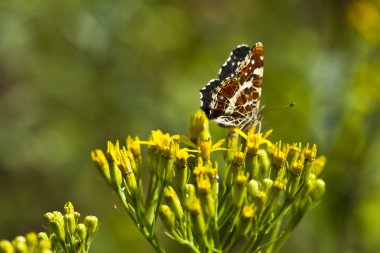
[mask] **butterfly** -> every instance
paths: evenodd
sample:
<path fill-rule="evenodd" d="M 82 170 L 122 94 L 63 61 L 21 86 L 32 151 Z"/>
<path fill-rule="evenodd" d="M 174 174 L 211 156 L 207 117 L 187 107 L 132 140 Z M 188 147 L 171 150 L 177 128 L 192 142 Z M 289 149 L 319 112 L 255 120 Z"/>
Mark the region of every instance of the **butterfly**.
<path fill-rule="evenodd" d="M 239 45 L 231 52 L 229 57 L 219 70 L 218 79 L 212 80 L 200 90 L 201 102 L 201 108 L 205 113 L 209 119 L 213 120 L 219 125 L 223 127 L 238 127 L 241 129 L 248 129 L 253 127 L 260 123 L 261 117 L 259 113 L 259 108 L 261 93 L 261 88 L 263 76 L 264 50 L 262 43 L 258 42 L 251 48 L 246 45 Z"/>

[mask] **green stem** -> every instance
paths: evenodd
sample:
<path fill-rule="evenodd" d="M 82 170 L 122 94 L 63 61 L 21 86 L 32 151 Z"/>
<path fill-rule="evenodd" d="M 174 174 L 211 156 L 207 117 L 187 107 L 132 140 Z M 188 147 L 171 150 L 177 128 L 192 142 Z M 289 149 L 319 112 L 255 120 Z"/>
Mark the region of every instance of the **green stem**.
<path fill-rule="evenodd" d="M 160 253 L 165 253 L 165 250 L 160 246 L 156 236 L 151 236 L 151 235 L 147 230 L 143 223 L 141 223 L 136 215 L 135 211 L 132 206 L 128 203 L 124 194 L 121 188 L 122 187 L 117 187 L 117 191 L 120 199 L 121 199 L 123 205 L 133 222 L 138 228 L 142 233 L 144 236 L 155 250 Z"/>
<path fill-rule="evenodd" d="M 271 243 L 267 246 L 265 251 L 266 253 L 270 253 L 274 251 L 273 250 L 275 243 L 274 243 L 278 234 L 279 231 L 281 226 L 281 221 L 279 221 L 274 227 L 272 231 L 268 241 L 273 243 Z"/>
<path fill-rule="evenodd" d="M 273 252 L 278 252 L 278 250 L 282 248 L 283 244 L 287 241 L 289 237 L 295 228 L 301 220 L 306 212 L 308 208 L 309 207 L 306 207 L 301 210 L 303 211 L 296 215 L 295 216 L 295 217 L 291 223 L 284 229 L 284 231 L 278 239 L 274 246 L 274 248 Z"/>

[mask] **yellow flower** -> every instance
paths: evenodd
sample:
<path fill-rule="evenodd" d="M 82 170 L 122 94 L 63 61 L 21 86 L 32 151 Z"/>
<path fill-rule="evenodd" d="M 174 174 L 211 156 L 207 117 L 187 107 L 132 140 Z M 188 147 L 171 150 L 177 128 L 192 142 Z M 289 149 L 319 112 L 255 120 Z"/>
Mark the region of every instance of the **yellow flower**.
<path fill-rule="evenodd" d="M 195 113 L 195 115 L 191 117 L 189 129 L 189 134 L 190 140 L 191 140 L 195 143 L 196 143 L 198 139 L 207 140 L 211 138 L 211 136 L 209 130 L 209 122 L 207 117 L 203 111 L 199 110 Z"/>
<path fill-rule="evenodd" d="M 291 145 L 287 144 L 283 146 L 281 141 L 277 142 L 272 146 L 273 147 L 271 151 L 273 156 L 273 165 L 277 168 L 282 168 L 285 164 L 288 154 L 290 150 L 290 146 Z"/>
<path fill-rule="evenodd" d="M 138 136 L 137 136 L 134 138 L 128 135 L 126 139 L 126 145 L 128 150 L 132 152 L 132 153 L 135 157 L 139 157 L 141 154 L 140 140 Z"/>
<path fill-rule="evenodd" d="M 247 153 L 252 156 L 256 155 L 259 149 L 259 148 L 262 144 L 266 144 L 271 147 L 272 143 L 268 140 L 267 139 L 269 136 L 273 131 L 272 129 L 267 131 L 263 134 L 264 133 L 255 133 L 255 128 L 252 128 L 248 130 L 247 141 L 247 145 L 246 143 L 247 149 Z"/>

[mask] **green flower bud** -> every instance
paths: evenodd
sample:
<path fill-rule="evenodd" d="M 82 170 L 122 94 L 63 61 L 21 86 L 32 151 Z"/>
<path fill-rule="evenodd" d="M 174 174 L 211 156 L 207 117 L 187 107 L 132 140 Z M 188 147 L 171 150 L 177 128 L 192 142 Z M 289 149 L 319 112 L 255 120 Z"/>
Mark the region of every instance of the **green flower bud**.
<path fill-rule="evenodd" d="M 180 149 L 176 152 L 175 169 L 175 177 L 174 182 L 176 187 L 181 191 L 183 190 L 185 186 L 188 179 L 188 172 L 187 161 L 189 157 L 189 154 L 184 149 Z"/>
<path fill-rule="evenodd" d="M 91 158 L 96 164 L 99 171 L 105 180 L 110 184 L 111 184 L 110 170 L 108 162 L 105 155 L 102 150 L 98 149 L 95 149 L 97 150 L 91 152 Z"/>
<path fill-rule="evenodd" d="M 247 190 L 248 178 L 244 173 L 242 170 L 237 177 L 237 179 L 236 179 L 232 189 L 232 201 L 235 207 L 241 207 L 244 203 L 246 195 Z"/>
<path fill-rule="evenodd" d="M 261 170 L 260 169 L 261 174 L 265 174 L 269 169 L 271 165 L 271 162 L 269 157 L 267 151 L 263 149 L 259 149 L 257 154 L 259 163 Z"/>
<path fill-rule="evenodd" d="M 326 157 L 322 156 L 320 156 L 316 158 L 313 163 L 313 171 L 314 169 L 313 173 L 317 176 L 320 175 L 320 174 L 323 170 L 325 166 L 327 160 Z"/>
<path fill-rule="evenodd" d="M 30 248 L 30 249 L 34 247 L 38 244 L 38 239 L 36 234 L 32 232 L 29 233 L 25 235 L 26 241 L 26 245 L 27 243 L 28 248 Z"/>
<path fill-rule="evenodd" d="M 74 211 L 74 207 L 72 203 L 70 202 L 66 202 L 63 209 L 64 209 L 64 214 L 72 214 L 76 211 Z"/>
<path fill-rule="evenodd" d="M 175 214 L 178 219 L 181 220 L 182 220 L 183 215 L 183 211 L 180 200 L 179 200 L 178 196 L 175 191 L 171 186 L 167 186 L 164 190 L 164 196 L 166 201 Z"/>
<path fill-rule="evenodd" d="M 75 217 L 73 213 L 69 214 L 65 214 L 64 217 L 64 222 L 66 230 L 69 236 L 72 236 L 74 234 L 76 225 L 75 221 Z"/>
<path fill-rule="evenodd" d="M 228 128 L 227 130 L 228 132 L 226 138 L 225 144 L 227 149 L 224 154 L 224 159 L 227 163 L 231 163 L 233 159 L 234 155 L 234 153 L 238 150 L 239 142 L 239 136 L 237 132 L 234 128 Z"/>
<path fill-rule="evenodd" d="M 80 223 L 76 225 L 75 232 L 77 236 L 77 237 L 83 245 L 86 241 L 87 236 L 88 232 L 87 234 L 87 229 L 85 225 L 86 224 Z"/>
<path fill-rule="evenodd" d="M 45 221 L 49 224 L 53 219 L 54 215 L 52 212 L 47 212 L 49 213 L 45 213 L 43 217 L 44 217 Z"/>
<path fill-rule="evenodd" d="M 189 208 L 189 212 L 191 216 L 192 225 L 193 225 L 195 232 L 202 236 L 205 234 L 206 230 L 206 224 L 203 215 L 202 210 L 199 199 L 195 198 L 193 198 L 190 204 Z"/>
<path fill-rule="evenodd" d="M 48 235 L 44 232 L 39 232 L 37 235 L 37 237 L 39 241 L 44 240 L 48 240 L 49 239 Z"/>
<path fill-rule="evenodd" d="M 28 253 L 28 247 L 26 243 L 26 238 L 22 236 L 17 236 L 12 242 L 14 249 L 15 249 L 15 253 Z"/>
<path fill-rule="evenodd" d="M 60 243 L 60 242 L 57 237 L 54 233 L 52 233 L 49 238 L 50 241 L 52 245 L 53 250 L 54 249 L 59 248 L 61 244 Z"/>
<path fill-rule="evenodd" d="M 50 223 L 52 230 L 57 237 L 59 241 L 64 242 L 65 240 L 65 232 L 63 223 L 59 221 L 53 221 Z"/>
<path fill-rule="evenodd" d="M 66 241 L 65 240 L 65 236 L 64 221 L 63 215 L 60 212 L 56 211 L 52 212 L 53 213 L 50 212 L 45 214 L 44 217 L 45 219 L 48 223 L 52 232 L 55 234 L 56 234 L 58 240 L 62 242 Z"/>
<path fill-rule="evenodd" d="M 269 192 L 269 191 L 272 187 L 274 182 L 272 182 L 274 181 L 268 178 L 264 178 L 262 182 L 264 191 L 267 193 Z"/>
<path fill-rule="evenodd" d="M 121 170 L 119 168 L 115 162 L 114 162 L 110 168 L 111 181 L 114 187 L 120 187 L 122 185 L 123 179 Z"/>
<path fill-rule="evenodd" d="M 178 148 L 178 144 L 170 137 L 168 136 L 160 142 L 160 148 L 161 155 L 159 158 L 157 173 L 160 179 L 162 180 L 166 183 L 170 182 L 174 173 L 174 159 L 176 151 Z"/>
<path fill-rule="evenodd" d="M 227 177 L 226 182 L 228 185 L 234 183 L 237 178 L 239 174 L 239 172 L 243 170 L 243 167 L 245 156 L 244 152 L 238 151 L 237 150 L 234 154 L 232 162 L 230 167 L 228 173 Z"/>
<path fill-rule="evenodd" d="M 267 201 L 267 194 L 263 191 L 259 191 L 253 199 L 254 203 L 257 206 L 257 210 L 260 214 L 264 209 Z"/>
<path fill-rule="evenodd" d="M 186 184 L 184 193 L 185 191 L 184 197 L 185 195 L 184 203 L 184 207 L 187 209 L 185 210 L 189 210 L 189 207 L 191 202 L 194 197 L 195 199 L 195 188 L 193 184 Z"/>
<path fill-rule="evenodd" d="M 137 182 L 134 171 L 129 172 L 131 173 L 124 174 L 124 177 L 127 190 L 131 196 L 132 199 L 136 198 L 137 192 L 138 191 Z"/>
<path fill-rule="evenodd" d="M 89 215 L 84 218 L 84 225 L 86 226 L 88 235 L 90 237 L 94 236 L 97 233 L 99 226 L 98 218 L 95 216 Z"/>
<path fill-rule="evenodd" d="M 79 212 L 74 212 L 75 222 L 77 224 L 81 215 L 80 214 Z"/>
<path fill-rule="evenodd" d="M 52 245 L 51 241 L 49 239 L 46 234 L 42 232 L 37 235 L 38 239 L 38 243 L 39 247 L 42 251 L 46 250 L 50 250 L 45 252 L 48 253 L 46 252 L 51 252 L 50 249 L 51 249 Z M 45 235 L 42 235 L 43 234 Z"/>
<path fill-rule="evenodd" d="M 325 192 L 325 183 L 322 179 L 319 179 L 315 180 L 311 187 L 310 196 L 313 202 L 315 202 L 321 199 Z"/>
<path fill-rule="evenodd" d="M 14 253 L 14 249 L 11 242 L 6 240 L 1 240 L 0 243 L 0 253 Z"/>
<path fill-rule="evenodd" d="M 248 182 L 248 186 L 247 188 L 249 196 L 252 198 L 256 196 L 259 190 L 259 186 L 257 181 L 253 179 L 252 179 Z"/>
<path fill-rule="evenodd" d="M 211 186 L 210 179 L 206 173 L 201 173 L 201 174 L 197 176 L 196 181 L 197 179 L 197 184 L 199 195 L 199 197 L 201 205 L 205 220 L 207 221 L 212 217 L 215 215 L 215 201 L 212 196 L 212 190 Z"/>
<path fill-rule="evenodd" d="M 175 219 L 175 215 L 171 210 L 169 206 L 161 204 L 159 208 L 159 215 L 167 231 L 171 233 L 174 231 Z"/>

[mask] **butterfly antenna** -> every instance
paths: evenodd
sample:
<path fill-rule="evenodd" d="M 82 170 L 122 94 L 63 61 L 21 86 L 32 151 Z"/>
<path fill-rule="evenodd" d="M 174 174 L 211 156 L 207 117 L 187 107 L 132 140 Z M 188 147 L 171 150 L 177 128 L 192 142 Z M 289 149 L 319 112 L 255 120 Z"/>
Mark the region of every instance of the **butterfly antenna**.
<path fill-rule="evenodd" d="M 277 107 L 266 108 L 264 107 L 261 108 L 260 113 L 265 113 L 269 111 L 279 110 L 280 109 L 284 109 L 288 108 L 293 107 L 296 105 L 293 101 L 292 103 L 285 105 Z"/>

